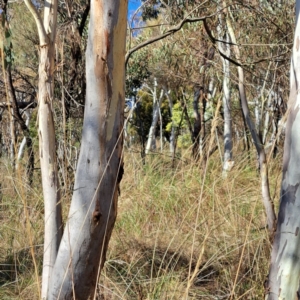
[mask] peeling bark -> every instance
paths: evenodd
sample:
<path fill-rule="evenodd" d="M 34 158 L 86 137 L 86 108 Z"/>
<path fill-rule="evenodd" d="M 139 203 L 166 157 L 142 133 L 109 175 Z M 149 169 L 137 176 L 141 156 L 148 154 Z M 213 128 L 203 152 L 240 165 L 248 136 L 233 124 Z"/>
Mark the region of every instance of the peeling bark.
<path fill-rule="evenodd" d="M 55 131 L 52 108 L 53 94 L 53 79 L 55 68 L 54 64 L 56 28 L 57 20 L 57 0 L 50 0 L 44 9 L 44 18 L 43 22 L 39 13 L 31 0 L 23 0 L 35 19 L 38 30 L 40 45 L 40 50 L 38 96 L 38 102 L 39 106 L 38 117 L 39 127 L 38 131 L 39 139 L 39 151 L 42 179 L 44 201 L 45 221 L 44 244 L 43 269 L 42 280 L 42 299 L 46 299 L 53 267 L 55 262 L 62 234 L 62 219 L 57 164 Z"/>
<path fill-rule="evenodd" d="M 79 300 L 94 299 L 98 278 L 104 263 L 108 244 L 117 214 L 118 187 L 123 173 L 122 155 L 123 139 L 122 131 L 123 125 L 125 78 L 125 49 L 127 2 L 122 0 L 98 1 L 92 0 L 89 29 L 89 35 L 86 53 L 87 94 L 85 107 L 81 149 L 75 179 L 74 191 L 68 218 L 54 268 L 47 300 L 68 299 L 75 299 Z"/>

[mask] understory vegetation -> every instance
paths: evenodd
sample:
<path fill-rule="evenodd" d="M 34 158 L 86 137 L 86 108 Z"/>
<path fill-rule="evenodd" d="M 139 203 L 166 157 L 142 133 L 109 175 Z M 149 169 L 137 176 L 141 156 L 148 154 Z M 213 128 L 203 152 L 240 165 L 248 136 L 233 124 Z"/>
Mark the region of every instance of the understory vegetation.
<path fill-rule="evenodd" d="M 256 166 L 256 155 L 253 148 L 249 157 L 245 152 L 235 157 L 235 166 L 225 179 L 222 175 L 221 156 L 216 152 L 209 158 L 205 168 L 202 164 L 191 163 L 190 149 L 184 150 L 174 164 L 167 152 L 148 155 L 144 165 L 136 145 L 130 148 L 126 148 L 124 154 L 125 172 L 121 187 L 117 220 L 110 243 L 106 263 L 99 282 L 100 299 L 183 299 L 186 295 L 190 299 L 262 299 L 264 292 L 264 282 L 267 274 L 271 246 L 268 238 L 265 215 L 261 200 L 260 178 Z M 1 164 L 0 251 L 0 299 L 39 299 L 39 289 L 43 250 L 43 204 L 39 170 L 35 172 L 36 181 L 31 189 L 25 183 L 21 166 L 13 177 L 8 162 L 2 159 Z M 277 208 L 278 204 L 282 160 L 282 153 L 270 162 L 270 189 Z M 64 194 L 62 200 L 66 213 L 70 202 L 70 195 Z"/>
<path fill-rule="evenodd" d="M 263 299 L 266 294 L 272 300 L 282 297 L 282 285 L 272 288 L 270 282 L 281 281 L 281 277 L 300 278 L 300 270 L 281 272 L 281 266 L 291 266 L 290 259 L 299 258 L 297 245 L 299 204 L 295 201 L 300 180 L 296 166 L 300 158 L 298 136 L 300 120 L 291 128 L 299 109 L 291 109 L 300 76 L 290 68 L 300 69 L 292 55 L 295 21 L 295 1 L 250 0 L 178 1 L 143 0 L 134 2 L 137 10 L 133 11 L 132 1 L 79 0 L 69 1 L 15 1 L 3 0 L 0 5 L 0 56 L 2 60 L 0 71 L 0 231 L 0 300 L 70 299 L 117 300 Z M 272 245 L 282 232 L 294 235 L 286 238 L 290 245 L 284 260 L 271 254 Z M 280 190 L 287 200 L 289 211 L 281 213 L 288 219 L 292 214 L 295 222 L 282 218 L 276 223 L 279 208 Z M 270 276 L 270 264 L 282 274 Z M 281 183 L 282 175 L 287 187 L 292 189 L 286 193 Z M 290 169 L 296 174 L 283 175 Z M 294 47 L 299 54 L 298 39 Z M 280 247 L 286 248 L 284 239 Z M 285 165 L 282 169 L 284 150 Z M 113 10 L 114 22 L 110 22 Z"/>

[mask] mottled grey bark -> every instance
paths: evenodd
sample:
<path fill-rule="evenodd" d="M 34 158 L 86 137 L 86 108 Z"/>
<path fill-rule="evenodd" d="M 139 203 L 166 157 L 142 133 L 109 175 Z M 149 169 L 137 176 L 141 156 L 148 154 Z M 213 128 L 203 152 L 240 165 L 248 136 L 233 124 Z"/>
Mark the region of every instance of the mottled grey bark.
<path fill-rule="evenodd" d="M 82 300 L 93 299 L 96 291 L 96 285 L 105 260 L 108 244 L 115 221 L 117 212 L 118 186 L 123 174 L 122 160 L 124 107 L 125 75 L 125 41 L 126 33 L 127 1 L 121 0 L 92 0 L 86 56 L 87 95 L 86 99 L 80 155 L 76 172 L 73 197 L 66 225 L 51 278 L 47 300 L 70 299 Z"/>
<path fill-rule="evenodd" d="M 283 163 L 283 172 L 280 203 L 276 232 L 271 257 L 271 262 L 269 276 L 266 285 L 267 293 L 266 300 L 280 300 L 300 299 L 300 236 L 299 232 L 300 224 L 300 174 L 299 170 L 300 152 L 300 113 L 299 109 L 300 103 L 300 97 L 298 92 L 300 81 L 300 23 L 298 19 L 300 0 L 297 1 L 296 15 L 297 19 L 292 58 L 291 63 L 290 84 L 289 113 L 286 128 Z"/>

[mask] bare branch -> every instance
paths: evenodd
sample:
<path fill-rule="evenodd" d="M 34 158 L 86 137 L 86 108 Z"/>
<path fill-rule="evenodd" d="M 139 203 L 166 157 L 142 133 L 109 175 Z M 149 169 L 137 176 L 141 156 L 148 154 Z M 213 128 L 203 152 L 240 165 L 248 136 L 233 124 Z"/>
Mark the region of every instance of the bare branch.
<path fill-rule="evenodd" d="M 126 55 L 125 58 L 125 66 L 126 66 L 131 55 L 138 50 L 144 47 L 162 39 L 180 30 L 185 23 L 193 23 L 201 21 L 203 21 L 214 16 L 220 12 L 217 12 L 215 13 L 205 17 L 193 18 L 186 18 L 184 19 L 177 25 L 168 30 L 164 33 L 158 36 L 152 38 L 144 42 L 143 42 L 129 50 Z"/>

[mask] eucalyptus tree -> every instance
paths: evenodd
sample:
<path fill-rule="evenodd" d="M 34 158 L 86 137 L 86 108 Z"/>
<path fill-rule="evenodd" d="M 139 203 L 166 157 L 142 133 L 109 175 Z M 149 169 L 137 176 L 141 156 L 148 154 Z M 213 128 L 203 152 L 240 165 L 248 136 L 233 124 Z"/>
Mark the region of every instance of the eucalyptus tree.
<path fill-rule="evenodd" d="M 300 175 L 298 167 L 298 163 L 300 159 L 300 134 L 299 129 L 300 123 L 299 100 L 298 90 L 300 75 L 300 53 L 299 49 L 300 27 L 299 14 L 300 16 L 300 1 L 296 0 L 296 26 L 292 54 L 290 72 L 290 94 L 288 106 L 289 112 L 286 127 L 286 131 L 284 149 L 282 178 L 280 204 L 276 231 L 272 249 L 270 269 L 268 279 L 265 286 L 267 293 L 266 300 L 289 299 L 300 299 L 300 286 L 299 282 L 300 276 L 300 237 L 299 233 L 300 223 L 299 215 L 300 199 L 299 187 L 300 183 Z"/>
<path fill-rule="evenodd" d="M 153 89 L 152 89 L 148 87 L 148 88 L 151 92 L 153 99 L 153 105 L 152 120 L 151 125 L 149 131 L 148 138 L 145 150 L 146 155 L 147 153 L 148 155 L 150 151 L 156 149 L 156 137 L 155 133 L 159 116 L 160 118 L 160 123 L 162 126 L 161 113 L 161 104 L 163 99 L 164 93 L 164 89 L 162 88 L 158 98 L 157 95 L 157 86 L 158 86 L 156 78 L 154 78 L 154 84 Z M 161 129 L 161 135 L 162 133 L 162 127 Z"/>
<path fill-rule="evenodd" d="M 49 282 L 59 246 L 62 234 L 62 221 L 60 197 L 60 189 L 59 185 L 56 152 L 56 144 L 53 114 L 53 84 L 55 68 L 54 60 L 55 54 L 55 44 L 57 20 L 57 0 L 52 0 L 44 6 L 44 16 L 43 20 L 34 3 L 29 0 L 24 0 L 36 23 L 39 35 L 40 49 L 39 72 L 38 95 L 38 121 L 39 127 L 38 131 L 39 139 L 39 153 L 41 169 L 44 201 L 45 222 L 44 243 L 43 271 L 42 278 L 42 298 L 46 300 L 49 286 Z"/>
<path fill-rule="evenodd" d="M 116 217 L 118 193 L 118 186 L 123 174 L 122 159 L 122 152 L 123 140 L 122 136 L 125 82 L 125 48 L 127 1 L 116 0 L 112 1 L 91 1 L 91 9 L 86 57 L 86 74 L 88 85 L 86 98 L 80 155 L 76 173 L 73 195 L 68 219 L 62 236 L 62 221 L 57 167 L 56 148 L 53 115 L 53 78 L 55 70 L 54 61 L 57 18 L 57 0 L 45 1 L 43 21 L 35 5 L 29 0 L 24 1 L 35 19 L 38 30 L 40 42 L 39 85 L 39 136 L 40 154 L 45 210 L 45 228 L 42 294 L 42 299 L 86 299 L 93 298 L 96 292 L 96 285 L 104 262 L 108 244 Z"/>
<path fill-rule="evenodd" d="M 91 0 L 91 5 L 87 47 L 86 54 L 86 67 L 87 89 L 80 154 L 75 179 L 74 190 L 68 218 L 51 277 L 47 299 L 85 299 L 94 298 L 96 291 L 96 285 L 105 260 L 108 244 L 115 221 L 117 212 L 118 188 L 123 172 L 122 156 L 123 140 L 123 118 L 125 91 L 125 45 L 127 13 L 127 1 L 120 0 L 104 1 Z"/>
<path fill-rule="evenodd" d="M 247 99 L 245 87 L 245 81 L 243 68 L 240 64 L 241 58 L 240 52 L 232 25 L 230 19 L 229 12 L 226 18 L 226 24 L 230 38 L 233 44 L 233 48 L 236 59 L 239 64 L 237 68 L 238 74 L 238 85 L 241 103 L 242 109 L 243 114 L 248 127 L 251 133 L 252 138 L 257 151 L 257 154 L 259 159 L 259 163 L 261 179 L 261 183 L 263 202 L 265 209 L 267 220 L 268 230 L 272 236 L 275 226 L 276 218 L 274 210 L 274 205 L 270 195 L 270 192 L 268 176 L 268 171 L 266 155 L 261 141 L 255 128 L 255 126 L 251 118 Z M 226 5 L 224 1 L 224 5 Z M 230 8 L 227 9 L 230 10 Z"/>
<path fill-rule="evenodd" d="M 228 170 L 229 171 L 233 163 L 232 147 L 233 147 L 232 129 L 231 108 L 231 104 L 230 81 L 230 62 L 223 57 L 221 57 L 223 68 L 223 104 L 224 126 L 224 131 L 223 135 L 224 141 L 224 153 L 223 166 L 224 176 Z M 228 32 L 227 33 L 224 17 L 222 12 L 218 19 L 219 23 L 217 27 L 218 37 L 219 40 L 225 42 L 218 42 L 218 49 L 228 57 L 230 57 L 230 40 Z"/>

